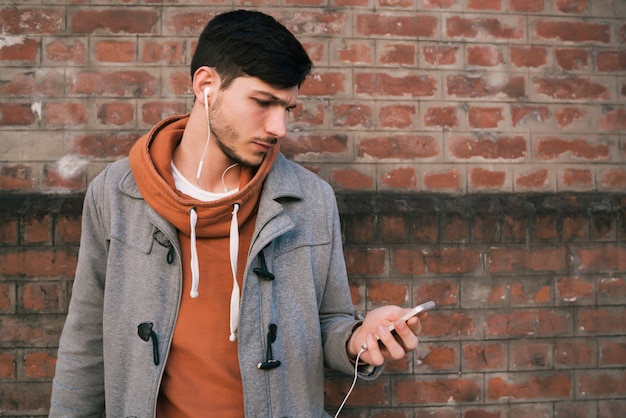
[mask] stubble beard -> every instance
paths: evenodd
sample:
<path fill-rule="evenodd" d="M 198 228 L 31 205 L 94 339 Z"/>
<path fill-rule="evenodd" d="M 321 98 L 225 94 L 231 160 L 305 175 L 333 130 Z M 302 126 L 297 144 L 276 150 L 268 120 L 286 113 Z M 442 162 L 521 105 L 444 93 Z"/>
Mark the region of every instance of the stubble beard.
<path fill-rule="evenodd" d="M 241 157 L 233 147 L 227 145 L 221 138 L 229 138 L 233 144 L 240 142 L 240 136 L 236 129 L 232 125 L 227 122 L 220 112 L 220 101 L 218 96 L 218 99 L 211 110 L 210 116 L 211 124 L 211 139 L 217 144 L 220 149 L 232 162 L 244 167 L 255 167 L 260 164 L 252 164 Z"/>
<path fill-rule="evenodd" d="M 227 145 L 221 138 L 229 138 L 232 143 L 238 143 L 242 142 L 241 136 L 234 126 L 225 121 L 225 120 L 219 112 L 219 108 L 217 105 L 212 112 L 211 117 L 211 137 L 216 143 L 220 149 L 232 162 L 244 167 L 250 167 L 254 168 L 260 166 L 264 158 L 264 154 L 259 162 L 255 162 L 253 163 L 244 159 L 233 147 Z M 270 144 L 276 144 L 278 140 L 276 138 L 260 139 L 257 140 Z"/>

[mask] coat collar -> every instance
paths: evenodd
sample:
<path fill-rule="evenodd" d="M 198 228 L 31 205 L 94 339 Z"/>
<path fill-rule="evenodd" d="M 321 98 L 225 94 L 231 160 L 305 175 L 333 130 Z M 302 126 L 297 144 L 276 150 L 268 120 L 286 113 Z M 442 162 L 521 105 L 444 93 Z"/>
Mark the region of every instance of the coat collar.
<path fill-rule="evenodd" d="M 290 200 L 302 200 L 304 195 L 301 184 L 297 181 L 298 177 L 295 166 L 283 154 L 279 154 L 266 178 L 261 194 L 255 230 L 252 242 L 251 255 L 256 254 L 276 237 L 294 228 L 295 224 L 284 212 L 283 203 Z M 143 199 L 136 182 L 130 170 L 120 181 L 119 186 L 120 191 L 132 198 Z M 157 227 L 175 236 L 175 229 L 161 218 L 153 209 L 149 208 L 149 216 Z M 268 227 L 271 222 L 271 228 Z"/>
<path fill-rule="evenodd" d="M 262 191 L 257 215 L 256 226 L 251 247 L 251 256 L 259 252 L 275 238 L 294 228 L 295 224 L 284 211 L 283 204 L 290 200 L 303 200 L 303 194 L 302 186 L 298 181 L 298 177 L 294 164 L 286 159 L 283 154 L 279 154 L 275 161 L 271 170 L 268 174 Z"/>
<path fill-rule="evenodd" d="M 296 171 L 283 154 L 279 154 L 275 162 L 266 179 L 262 194 L 261 200 L 278 202 L 283 199 L 294 199 L 301 200 L 303 196 L 302 188 L 297 179 Z M 119 188 L 122 193 L 134 198 L 143 198 L 131 171 L 130 171 L 120 180 Z"/>

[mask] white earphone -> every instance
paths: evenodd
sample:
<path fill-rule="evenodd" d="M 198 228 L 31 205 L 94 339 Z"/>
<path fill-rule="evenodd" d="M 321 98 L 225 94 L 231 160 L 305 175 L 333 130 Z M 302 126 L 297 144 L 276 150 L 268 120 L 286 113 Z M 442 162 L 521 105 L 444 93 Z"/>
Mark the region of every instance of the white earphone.
<path fill-rule="evenodd" d="M 205 87 L 203 91 L 205 112 L 206 113 L 207 129 L 208 131 L 207 136 L 207 140 L 198 167 L 196 175 L 196 184 L 198 184 L 202 170 L 205 156 L 207 151 L 210 138 L 210 130 L 209 109 L 209 105 L 208 100 L 210 92 L 210 87 Z"/>
<path fill-rule="evenodd" d="M 204 92 L 204 101 L 205 109 L 208 113 L 208 97 L 210 93 L 210 87 L 206 87 L 203 92 Z"/>

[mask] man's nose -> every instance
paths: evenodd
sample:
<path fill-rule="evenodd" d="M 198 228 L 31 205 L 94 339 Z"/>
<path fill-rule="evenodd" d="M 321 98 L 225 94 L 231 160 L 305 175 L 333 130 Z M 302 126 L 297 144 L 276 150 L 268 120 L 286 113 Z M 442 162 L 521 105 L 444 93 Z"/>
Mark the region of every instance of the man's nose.
<path fill-rule="evenodd" d="M 272 137 L 281 138 L 286 135 L 286 127 L 287 113 L 284 108 L 276 107 L 278 108 L 272 109 L 266 121 L 266 125 L 265 129 L 267 134 Z"/>

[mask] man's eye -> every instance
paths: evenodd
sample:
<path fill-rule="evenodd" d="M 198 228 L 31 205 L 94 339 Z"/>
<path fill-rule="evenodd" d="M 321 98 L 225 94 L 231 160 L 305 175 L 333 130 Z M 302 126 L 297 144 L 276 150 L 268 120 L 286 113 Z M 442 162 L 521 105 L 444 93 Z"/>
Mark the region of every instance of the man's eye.
<path fill-rule="evenodd" d="M 256 99 L 256 102 L 262 107 L 268 107 L 272 104 L 270 103 L 272 102 L 260 100 Z"/>

